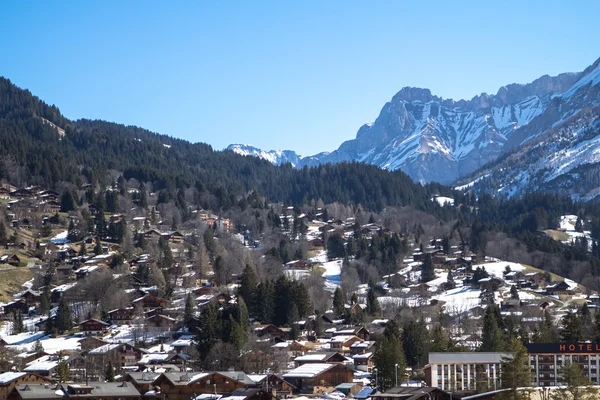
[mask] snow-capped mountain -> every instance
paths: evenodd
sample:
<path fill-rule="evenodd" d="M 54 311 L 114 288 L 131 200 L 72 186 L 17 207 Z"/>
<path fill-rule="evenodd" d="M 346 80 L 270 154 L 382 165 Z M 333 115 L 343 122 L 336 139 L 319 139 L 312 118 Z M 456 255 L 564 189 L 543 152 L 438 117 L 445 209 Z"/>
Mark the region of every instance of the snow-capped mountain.
<path fill-rule="evenodd" d="M 264 159 L 276 165 L 280 165 L 286 163 L 291 163 L 295 168 L 301 165 L 301 157 L 297 155 L 294 151 L 286 150 L 277 150 L 265 151 L 250 145 L 240 144 L 232 144 L 227 147 L 227 149 L 241 155 L 249 156 L 253 156 Z"/>
<path fill-rule="evenodd" d="M 470 100 L 443 99 L 434 95 L 427 89 L 404 87 L 383 107 L 375 122 L 360 127 L 355 139 L 344 142 L 336 151 L 301 158 L 292 152 L 263 152 L 255 148 L 251 154 L 279 163 L 280 158 L 274 156 L 285 153 L 296 167 L 329 162 L 358 161 L 369 163 L 390 170 L 401 169 L 417 181 L 451 183 L 462 177 L 469 175 L 495 160 L 504 153 L 513 152 L 541 141 L 552 132 L 570 132 L 561 143 L 565 143 L 577 132 L 583 132 L 598 116 L 592 109 L 599 103 L 600 70 L 598 61 L 581 73 L 567 73 L 552 77 L 546 75 L 528 84 L 513 84 L 502 87 L 495 95 L 482 94 Z M 482 174 L 476 174 L 467 184 L 476 179 L 483 183 Z M 554 154 L 554 164 L 560 164 L 560 155 Z M 589 159 L 592 152 L 588 146 L 586 153 Z M 244 154 L 241 149 L 231 150 Z"/>
<path fill-rule="evenodd" d="M 575 199 L 590 200 L 600 195 L 600 59 L 581 74 L 579 80 L 563 93 L 552 97 L 551 103 L 540 116 L 532 121 L 529 126 L 514 133 L 507 144 L 507 154 L 473 174 L 460 180 L 457 187 L 461 189 L 468 188 L 508 196 L 534 191 L 549 191 L 571 196 Z"/>

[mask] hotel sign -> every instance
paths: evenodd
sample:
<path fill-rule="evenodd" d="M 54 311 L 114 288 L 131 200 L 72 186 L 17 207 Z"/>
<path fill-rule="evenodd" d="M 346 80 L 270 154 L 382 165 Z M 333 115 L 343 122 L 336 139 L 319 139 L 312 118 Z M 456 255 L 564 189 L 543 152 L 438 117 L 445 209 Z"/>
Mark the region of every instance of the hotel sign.
<path fill-rule="evenodd" d="M 530 354 L 549 354 L 572 353 L 596 353 L 600 354 L 600 343 L 534 343 L 525 345 Z"/>

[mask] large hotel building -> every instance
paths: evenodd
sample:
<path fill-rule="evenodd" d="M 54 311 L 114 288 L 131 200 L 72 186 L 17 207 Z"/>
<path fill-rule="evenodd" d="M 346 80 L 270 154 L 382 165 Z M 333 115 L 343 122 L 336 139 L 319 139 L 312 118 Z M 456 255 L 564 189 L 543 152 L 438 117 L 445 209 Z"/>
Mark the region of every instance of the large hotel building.
<path fill-rule="evenodd" d="M 476 390 L 478 385 L 485 385 L 491 390 L 500 387 L 500 381 L 501 361 L 503 357 L 511 357 L 509 353 L 448 352 L 450 353 L 429 353 L 429 363 L 425 368 L 426 383 L 430 386 L 449 391 Z M 577 343 L 573 344 L 553 343 L 545 343 L 543 344 L 530 344 L 526 345 L 529 355 L 529 363 L 531 367 L 533 385 L 543 387 L 560 385 L 560 369 L 565 363 L 570 362 L 581 366 L 586 376 L 591 380 L 594 385 L 600 385 L 598 373 L 600 369 L 600 343 Z"/>

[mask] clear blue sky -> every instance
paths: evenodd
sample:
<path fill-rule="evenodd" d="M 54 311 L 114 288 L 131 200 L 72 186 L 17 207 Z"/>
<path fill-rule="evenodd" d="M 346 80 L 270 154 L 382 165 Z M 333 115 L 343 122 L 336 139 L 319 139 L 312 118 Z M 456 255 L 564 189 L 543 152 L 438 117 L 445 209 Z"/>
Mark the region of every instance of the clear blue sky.
<path fill-rule="evenodd" d="M 59 108 L 69 118 L 95 118 L 140 126 L 167 135 L 208 143 L 218 150 L 232 143 L 247 143 L 266 149 L 293 149 L 304 155 L 336 149 L 342 141 L 352 139 L 362 123 L 374 121 L 385 102 L 404 86 L 426 87 L 442 97 L 469 98 L 482 92 L 495 92 L 502 84 L 528 82 L 542 75 L 582 70 L 600 57 L 600 1 L 595 1 L 416 1 L 212 1 L 72 1 L 47 2 L 42 0 L 3 2 L 0 14 L 0 74 Z"/>

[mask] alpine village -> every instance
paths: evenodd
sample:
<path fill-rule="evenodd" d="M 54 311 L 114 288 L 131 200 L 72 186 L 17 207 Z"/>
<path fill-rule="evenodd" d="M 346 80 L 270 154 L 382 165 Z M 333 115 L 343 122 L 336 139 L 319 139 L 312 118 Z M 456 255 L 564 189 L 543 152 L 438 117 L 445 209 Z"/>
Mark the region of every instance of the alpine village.
<path fill-rule="evenodd" d="M 357 162 L 328 163 L 299 169 L 288 163 L 277 166 L 263 159 L 169 137 L 138 128 L 96 120 L 67 120 L 59 110 L 1 77 L 0 100 L 0 399 L 53 399 L 57 398 L 203 400 L 344 399 L 402 400 L 499 399 L 600 399 L 600 208 L 597 201 L 541 190 L 508 196 L 467 185 L 460 187 L 414 182 L 407 174 Z M 586 137 L 599 134 L 600 124 L 587 124 Z M 587 111 L 597 117 L 598 108 Z"/>

